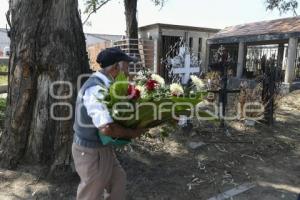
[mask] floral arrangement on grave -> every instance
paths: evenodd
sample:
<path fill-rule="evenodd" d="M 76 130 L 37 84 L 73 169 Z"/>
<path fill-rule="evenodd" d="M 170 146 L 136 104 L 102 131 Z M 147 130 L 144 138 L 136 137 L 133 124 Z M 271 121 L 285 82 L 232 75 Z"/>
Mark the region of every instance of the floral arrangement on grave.
<path fill-rule="evenodd" d="M 205 76 L 205 78 L 204 80 L 206 83 L 208 90 L 215 91 L 217 91 L 221 89 L 221 77 L 220 72 L 216 71 L 210 71 L 212 72 L 208 72 Z M 211 92 L 209 92 L 207 98 L 210 102 L 214 102 L 216 99 L 217 95 Z"/>
<path fill-rule="evenodd" d="M 217 118 L 211 115 L 208 111 L 202 110 L 200 106 L 196 106 L 200 103 L 203 102 L 207 95 L 206 85 L 205 85 L 204 81 L 195 76 L 191 76 L 192 81 L 193 83 L 191 87 L 185 87 L 178 83 L 174 83 L 167 85 L 162 77 L 156 74 L 152 74 L 148 71 L 144 70 L 137 74 L 133 82 L 128 81 L 127 77 L 122 73 L 117 76 L 109 91 L 106 91 L 105 99 L 99 99 L 99 101 L 105 103 L 111 114 L 115 122 L 125 127 L 132 128 L 152 128 L 162 125 L 175 126 L 181 115 L 196 117 L 207 118 L 207 120 L 214 120 Z M 100 138 L 104 136 L 100 134 Z"/>
<path fill-rule="evenodd" d="M 241 116 L 239 117 L 242 119 L 251 118 L 255 118 L 260 119 L 264 114 L 264 110 L 258 111 L 260 109 L 257 109 L 258 104 L 263 105 L 262 94 L 262 87 L 261 83 L 258 84 L 253 88 L 250 87 L 248 82 L 247 81 L 243 81 L 240 85 L 240 94 L 238 98 L 238 102 L 240 107 Z M 247 109 L 246 116 L 244 116 L 244 112 L 245 104 L 247 104 Z"/>

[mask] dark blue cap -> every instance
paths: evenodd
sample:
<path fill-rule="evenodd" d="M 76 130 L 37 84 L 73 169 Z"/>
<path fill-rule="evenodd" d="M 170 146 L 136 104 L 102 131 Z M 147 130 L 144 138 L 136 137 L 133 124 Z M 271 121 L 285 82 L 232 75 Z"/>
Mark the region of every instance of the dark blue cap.
<path fill-rule="evenodd" d="M 137 60 L 129 56 L 120 49 L 115 47 L 111 47 L 113 48 L 107 48 L 99 53 L 96 60 L 101 66 L 101 68 L 104 68 L 112 65 L 121 61 L 134 62 Z"/>

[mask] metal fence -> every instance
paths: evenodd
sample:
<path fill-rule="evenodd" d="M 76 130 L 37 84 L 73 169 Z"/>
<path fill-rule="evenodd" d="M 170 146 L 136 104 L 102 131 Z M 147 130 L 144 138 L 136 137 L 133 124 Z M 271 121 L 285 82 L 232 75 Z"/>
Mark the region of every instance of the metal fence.
<path fill-rule="evenodd" d="M 151 70 L 153 70 L 154 64 L 154 58 L 155 54 L 154 49 L 154 42 L 153 40 L 135 39 L 125 39 L 123 40 L 115 41 L 112 46 L 122 49 L 125 53 L 138 59 L 138 63 L 131 63 L 129 69 L 130 74 L 134 74 L 141 70 L 143 68 L 147 68 Z"/>
<path fill-rule="evenodd" d="M 0 67 L 2 65 L 6 65 L 7 66 L 9 62 L 9 58 L 7 57 L 0 57 Z"/>
<path fill-rule="evenodd" d="M 287 62 L 287 55 L 288 45 L 286 44 L 280 48 L 279 45 L 264 45 L 248 46 L 247 49 L 246 59 L 245 74 L 248 78 L 251 78 L 262 74 L 263 68 L 262 70 L 263 62 L 269 63 L 270 61 L 274 67 L 280 67 L 281 69 L 285 69 Z"/>
<path fill-rule="evenodd" d="M 224 49 L 225 47 L 228 52 L 229 59 L 228 57 L 229 66 L 228 69 L 233 76 L 236 76 L 237 67 L 238 57 L 238 45 L 234 44 L 232 45 L 224 45 Z M 210 49 L 209 58 L 209 69 L 213 71 L 220 71 L 223 69 L 220 69 L 219 60 L 218 54 L 219 46 L 217 45 L 212 45 Z"/>

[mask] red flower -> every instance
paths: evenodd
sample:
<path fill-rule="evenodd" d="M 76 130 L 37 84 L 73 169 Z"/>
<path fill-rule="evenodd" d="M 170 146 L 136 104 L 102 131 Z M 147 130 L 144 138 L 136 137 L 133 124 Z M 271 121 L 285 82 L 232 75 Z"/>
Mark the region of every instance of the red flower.
<path fill-rule="evenodd" d="M 157 81 L 153 80 L 152 81 L 151 79 L 146 82 L 146 87 L 148 91 L 153 91 L 158 83 Z"/>
<path fill-rule="evenodd" d="M 140 91 L 137 89 L 136 89 L 134 85 L 129 85 L 128 89 L 128 93 L 129 99 L 135 100 L 140 98 Z"/>

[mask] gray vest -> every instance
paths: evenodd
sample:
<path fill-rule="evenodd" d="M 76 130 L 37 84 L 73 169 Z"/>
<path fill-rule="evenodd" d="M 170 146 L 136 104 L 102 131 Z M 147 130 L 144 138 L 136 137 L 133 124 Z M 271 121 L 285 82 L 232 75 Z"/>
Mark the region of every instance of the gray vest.
<path fill-rule="evenodd" d="M 77 144 L 84 147 L 91 148 L 98 148 L 102 146 L 103 146 L 99 137 L 98 134 L 99 128 L 95 127 L 92 121 L 92 118 L 87 114 L 87 110 L 85 106 L 83 104 L 83 96 L 86 90 L 87 89 L 94 86 L 98 85 L 102 86 L 106 88 L 106 87 L 103 80 L 102 80 L 98 77 L 94 75 L 92 75 L 83 85 L 79 91 L 76 102 L 75 115 L 75 121 L 73 127 L 75 134 L 74 132 L 74 137 L 73 141 Z"/>

